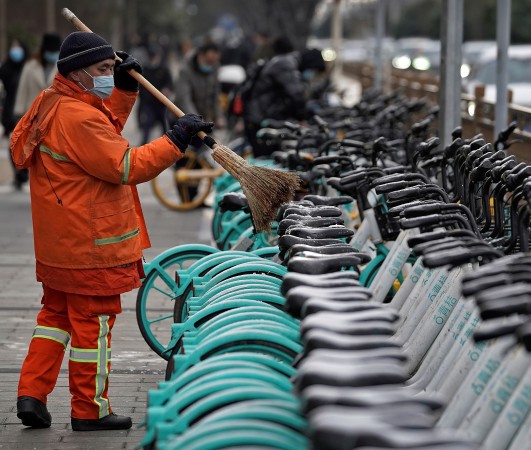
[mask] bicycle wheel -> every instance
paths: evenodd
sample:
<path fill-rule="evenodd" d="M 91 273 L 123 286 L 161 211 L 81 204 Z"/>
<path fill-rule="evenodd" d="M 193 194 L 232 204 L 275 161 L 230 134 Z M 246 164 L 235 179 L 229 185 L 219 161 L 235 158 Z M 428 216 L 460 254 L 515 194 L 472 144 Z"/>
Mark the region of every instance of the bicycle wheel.
<path fill-rule="evenodd" d="M 181 248 L 176 247 L 174 251 L 157 263 L 152 265 L 137 294 L 136 309 L 136 316 L 140 331 L 146 342 L 157 354 L 165 359 L 170 356 L 162 356 L 171 339 L 171 325 L 174 315 L 174 301 L 178 287 L 175 281 L 175 272 L 188 267 L 201 258 L 217 251 L 216 249 L 205 246 L 192 246 L 186 245 Z"/>
<path fill-rule="evenodd" d="M 178 163 L 179 167 L 173 166 L 163 171 L 155 178 L 151 182 L 152 188 L 155 195 L 160 202 L 169 209 L 179 211 L 185 211 L 197 208 L 202 205 L 212 189 L 213 179 L 206 177 L 202 178 L 178 179 L 177 175 L 178 169 L 195 170 L 211 170 L 212 168 L 205 158 L 200 158 L 194 151 L 188 150 L 183 157 Z"/>

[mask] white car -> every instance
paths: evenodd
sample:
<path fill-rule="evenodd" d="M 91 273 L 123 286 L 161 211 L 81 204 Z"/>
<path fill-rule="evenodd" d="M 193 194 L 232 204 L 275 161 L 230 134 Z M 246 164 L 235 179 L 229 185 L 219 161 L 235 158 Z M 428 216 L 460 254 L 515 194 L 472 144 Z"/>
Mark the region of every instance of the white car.
<path fill-rule="evenodd" d="M 531 45 L 515 45 L 509 47 L 508 74 L 508 89 L 511 89 L 513 94 L 512 103 L 523 106 L 531 106 Z M 468 77 L 464 81 L 464 87 L 467 93 L 473 94 L 476 86 L 481 85 L 485 85 L 485 100 L 492 102 L 496 102 L 496 81 L 497 53 L 496 48 L 491 48 L 481 54 Z"/>

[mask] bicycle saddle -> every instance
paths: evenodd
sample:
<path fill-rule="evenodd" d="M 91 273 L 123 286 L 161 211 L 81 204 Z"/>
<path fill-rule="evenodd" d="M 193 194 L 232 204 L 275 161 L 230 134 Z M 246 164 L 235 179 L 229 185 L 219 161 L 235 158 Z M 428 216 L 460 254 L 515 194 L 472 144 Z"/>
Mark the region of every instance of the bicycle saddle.
<path fill-rule="evenodd" d="M 358 254 L 360 253 L 349 244 L 336 244 L 321 246 L 314 246 L 303 244 L 296 244 L 289 249 L 288 257 L 290 258 L 298 255 L 302 253 L 309 252 L 316 254 L 329 255 L 333 255 L 349 253 L 354 253 Z"/>
<path fill-rule="evenodd" d="M 286 294 L 285 310 L 290 314 L 295 317 L 299 316 L 305 302 L 310 298 L 315 298 L 328 299 L 345 302 L 366 302 L 371 298 L 372 292 L 367 288 L 361 286 L 353 287 L 352 286 L 332 288 L 323 288 L 307 286 L 297 286 L 290 289 Z"/>
<path fill-rule="evenodd" d="M 406 382 L 409 376 L 403 364 L 399 362 L 372 362 L 364 361 L 363 363 L 357 362 L 339 362 L 307 360 L 299 366 L 297 372 L 292 378 L 293 385 L 297 391 L 301 391 L 307 387 L 313 385 L 341 386 L 358 387 L 376 385 L 402 384 Z"/>
<path fill-rule="evenodd" d="M 338 239 L 307 239 L 291 235 L 285 234 L 279 238 L 278 242 L 279 252 L 279 259 L 284 260 L 287 251 L 293 246 L 297 244 L 302 244 L 314 246 L 323 246 L 339 244 L 345 244 Z"/>
<path fill-rule="evenodd" d="M 317 407 L 327 405 L 339 405 L 359 407 L 371 407 L 379 405 L 398 405 L 421 404 L 434 411 L 441 409 L 444 405 L 444 403 L 426 395 L 421 394 L 414 396 L 399 389 L 383 391 L 367 388 L 339 387 L 335 386 L 315 385 L 302 390 L 301 395 L 305 412 L 309 412 Z M 391 353 L 389 349 L 383 349 L 379 351 L 372 351 L 368 353 Z M 357 353 L 359 352 L 344 352 L 347 354 Z"/>
<path fill-rule="evenodd" d="M 328 217 L 317 217 L 301 216 L 299 217 L 306 217 L 302 219 L 293 219 L 285 218 L 280 221 L 277 228 L 277 235 L 280 236 L 284 235 L 289 227 L 296 226 L 301 226 L 315 228 L 319 228 L 331 226 L 336 225 L 343 225 L 344 223 L 343 219 L 336 217 L 326 218 Z M 295 215 L 290 215 L 291 218 Z"/>
<path fill-rule="evenodd" d="M 478 304 L 480 311 L 480 316 L 482 320 L 486 320 L 514 315 L 515 314 L 523 314 L 527 315 L 531 314 L 531 294 L 523 295 L 516 298 L 507 298 L 489 301 Z"/>
<path fill-rule="evenodd" d="M 355 254 L 321 255 L 317 254 L 302 256 L 295 256 L 288 261 L 287 266 L 288 270 L 300 273 L 311 274 L 317 274 L 328 273 L 342 270 L 343 269 L 347 270 L 351 269 L 359 273 L 358 267 L 364 263 L 364 260 L 357 253 Z"/>
<path fill-rule="evenodd" d="M 348 204 L 352 203 L 355 200 L 350 196 L 333 196 L 335 197 L 308 194 L 310 195 L 304 195 L 303 200 L 311 201 L 314 205 L 319 206 L 323 205 L 328 206 L 336 206 Z"/>
<path fill-rule="evenodd" d="M 512 298 L 530 294 L 530 283 L 519 283 L 511 285 L 496 287 L 491 289 L 487 291 L 476 293 L 475 298 L 476 303 L 481 304 L 479 303 L 495 300 L 502 298 Z"/>
<path fill-rule="evenodd" d="M 481 276 L 473 279 L 462 280 L 461 291 L 464 296 L 468 297 L 489 289 L 505 285 L 509 285 L 522 282 L 526 282 L 531 279 L 531 268 L 515 273 L 509 269 L 501 267 L 499 273 Z"/>
<path fill-rule="evenodd" d="M 483 341 L 509 335 L 514 335 L 519 328 L 529 323 L 529 316 L 512 316 L 510 317 L 504 317 L 500 319 L 491 319 L 480 324 L 478 329 L 474 330 L 473 338 L 475 342 Z"/>
<path fill-rule="evenodd" d="M 330 311 L 317 313 L 307 317 L 302 320 L 300 326 L 307 329 L 313 326 L 319 327 L 320 320 L 324 323 L 329 324 L 334 321 L 344 323 L 352 323 L 360 325 L 367 323 L 382 322 L 386 324 L 386 326 L 392 326 L 389 324 L 396 322 L 399 318 L 399 314 L 389 308 L 385 308 L 356 312 L 349 312 L 341 313 Z"/>
<path fill-rule="evenodd" d="M 454 237 L 458 238 L 465 237 L 477 237 L 471 230 L 465 230 L 457 229 L 455 230 L 439 230 L 431 232 L 426 232 L 408 239 L 408 245 L 412 248 L 418 245 L 431 242 L 437 240 L 450 237 Z"/>
<path fill-rule="evenodd" d="M 479 259 L 485 261 L 489 259 L 494 259 L 501 256 L 503 254 L 496 250 L 489 245 L 478 240 L 478 246 L 473 246 L 475 247 L 459 245 L 450 249 L 424 254 L 423 259 L 424 266 L 428 268 L 433 268 L 446 266 L 455 267 L 473 262 Z"/>
<path fill-rule="evenodd" d="M 395 182 L 408 181 L 422 181 L 425 183 L 429 182 L 428 178 L 424 175 L 420 173 L 395 173 L 397 174 L 386 175 L 378 178 L 372 182 L 372 186 L 375 187 L 386 184 Z"/>
<path fill-rule="evenodd" d="M 305 349 L 308 353 L 314 349 L 358 350 L 366 350 L 390 347 L 401 348 L 401 345 L 385 336 L 347 336 L 332 332 L 328 330 L 312 329 L 307 332 L 303 338 Z"/>
<path fill-rule="evenodd" d="M 351 336 L 364 336 L 371 335 L 392 336 L 395 332 L 395 328 L 387 322 L 382 320 L 377 320 L 366 322 L 361 320 L 357 321 L 351 321 L 334 317 L 322 318 L 318 320 L 314 320 L 318 314 L 315 314 L 304 319 L 300 326 L 300 332 L 302 336 L 311 329 L 316 329 L 329 330 L 341 334 Z"/>
<path fill-rule="evenodd" d="M 436 252 L 445 250 L 449 250 L 458 246 L 468 247 L 469 244 L 478 243 L 478 242 L 484 244 L 484 242 L 477 239 L 477 237 L 456 238 L 452 237 L 448 237 L 446 238 L 438 239 L 431 242 L 426 242 L 416 245 L 412 248 L 416 255 L 421 255 L 428 254 L 432 252 Z"/>
<path fill-rule="evenodd" d="M 358 418 L 364 421 L 372 420 L 376 422 L 380 422 L 384 427 L 390 425 L 410 429 L 414 429 L 425 430 L 433 428 L 435 419 L 428 408 L 421 404 L 407 404 L 375 405 L 369 408 L 343 405 L 326 405 L 320 406 L 311 411 L 311 420 L 321 415 L 340 415 L 343 421 L 357 421 Z"/>
<path fill-rule="evenodd" d="M 411 448 L 411 450 L 481 450 L 481 448 L 478 444 L 467 442 L 459 442 L 461 443 L 440 444 L 425 446 L 416 446 Z M 390 447 L 361 446 L 357 447 L 356 446 L 356 450 L 389 450 Z"/>
<path fill-rule="evenodd" d="M 247 199 L 244 194 L 240 193 L 228 193 L 224 194 L 222 198 L 218 204 L 219 209 L 224 212 L 225 211 L 235 211 L 248 210 L 249 207 Z"/>
<path fill-rule="evenodd" d="M 442 430 L 423 430 L 407 429 L 383 424 L 379 421 L 358 419 L 354 421 L 342 419 L 340 414 L 322 414 L 318 416 L 313 415 L 310 419 L 310 435 L 313 450 L 350 450 L 366 446 L 413 450 L 421 448 L 431 448 L 437 445 L 447 445 L 449 450 L 454 444 L 468 450 L 480 450 L 480 445 L 473 443 L 468 443 L 464 438 L 460 438 L 455 430 L 448 431 Z"/>
<path fill-rule="evenodd" d="M 417 186 L 425 184 L 424 181 L 418 180 L 411 181 L 401 181 L 385 182 L 381 182 L 374 188 L 377 194 L 387 194 L 399 190 Z M 373 186 L 374 184 L 377 182 L 373 182 Z"/>
<path fill-rule="evenodd" d="M 339 217 L 342 215 L 342 211 L 338 207 L 332 206 L 314 206 L 316 205 L 310 207 L 306 206 L 298 206 L 292 205 L 284 210 L 284 216 L 291 214 L 297 214 L 305 216 L 320 217 Z"/>
<path fill-rule="evenodd" d="M 293 314 L 291 315 L 297 318 L 304 318 L 320 312 L 326 312 L 345 313 L 386 309 L 381 303 L 377 303 L 365 301 L 358 301 L 352 302 L 341 300 L 326 299 L 313 297 L 308 299 L 301 305 L 297 306 L 297 314 Z"/>
<path fill-rule="evenodd" d="M 347 228 L 343 226 L 337 225 L 339 226 L 333 226 L 317 228 L 314 228 L 302 226 L 293 226 L 289 228 L 285 233 L 288 234 L 299 237 L 313 239 L 337 239 L 346 238 L 350 237 L 354 235 L 354 231 Z"/>
<path fill-rule="evenodd" d="M 319 287 L 325 289 L 331 289 L 339 287 L 358 286 L 362 286 L 358 279 L 359 275 L 353 271 L 342 271 L 340 272 L 333 272 L 326 274 L 312 275 L 302 274 L 294 272 L 289 272 L 284 275 L 280 290 L 282 295 L 286 295 L 288 291 L 297 286 Z"/>

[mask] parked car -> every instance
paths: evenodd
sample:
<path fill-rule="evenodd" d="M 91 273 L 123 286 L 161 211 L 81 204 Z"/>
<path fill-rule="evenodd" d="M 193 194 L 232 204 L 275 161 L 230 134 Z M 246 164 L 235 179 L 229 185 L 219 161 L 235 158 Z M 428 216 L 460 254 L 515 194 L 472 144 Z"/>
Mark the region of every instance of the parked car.
<path fill-rule="evenodd" d="M 496 41 L 468 41 L 463 43 L 462 48 L 462 59 L 461 74 L 462 78 L 467 78 L 470 74 L 476 64 L 483 53 L 488 50 L 491 51 L 496 48 Z"/>
<path fill-rule="evenodd" d="M 396 40 L 391 62 L 392 65 L 395 69 L 410 70 L 437 72 L 440 64 L 440 42 L 426 38 L 406 38 Z"/>
<path fill-rule="evenodd" d="M 508 88 L 513 91 L 512 103 L 523 106 L 531 106 L 531 45 L 515 45 L 509 47 L 508 72 Z M 481 85 L 485 85 L 485 99 L 492 102 L 496 102 L 497 52 L 496 48 L 491 48 L 481 53 L 469 76 L 464 81 L 464 87 L 467 93 L 473 94 L 476 86 Z"/>

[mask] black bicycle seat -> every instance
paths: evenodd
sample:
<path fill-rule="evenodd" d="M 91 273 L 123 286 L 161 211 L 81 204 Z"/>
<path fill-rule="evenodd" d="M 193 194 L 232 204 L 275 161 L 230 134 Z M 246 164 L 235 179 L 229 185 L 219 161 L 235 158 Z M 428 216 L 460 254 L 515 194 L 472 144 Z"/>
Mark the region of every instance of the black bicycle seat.
<path fill-rule="evenodd" d="M 419 180 L 410 181 L 406 181 L 402 181 L 382 182 L 378 183 L 374 188 L 377 194 L 387 194 L 399 190 L 417 186 L 425 183 Z M 373 185 L 378 181 L 380 180 L 376 180 Z"/>
<path fill-rule="evenodd" d="M 462 449 L 471 450 L 479 450 L 480 446 L 475 443 L 470 443 L 459 437 L 455 430 L 425 430 L 407 429 L 384 424 L 380 421 L 360 418 L 356 421 L 341 419 L 341 415 L 335 414 L 322 415 L 320 417 L 310 416 L 310 436 L 313 450 L 347 450 L 358 449 L 364 446 L 386 448 L 414 450 L 424 448 L 431 449 L 438 445 L 446 446 L 447 450 L 453 449 L 455 445 Z"/>
<path fill-rule="evenodd" d="M 395 328 L 387 322 L 382 320 L 376 320 L 368 322 L 360 321 L 355 322 L 337 318 L 339 317 L 331 317 L 321 318 L 318 320 L 314 320 L 318 314 L 315 314 L 304 319 L 300 325 L 300 332 L 303 337 L 309 330 L 314 329 L 330 330 L 340 334 L 351 336 L 367 336 L 371 335 L 392 336 L 395 332 Z"/>
<path fill-rule="evenodd" d="M 308 286 L 297 286 L 290 289 L 286 294 L 285 310 L 294 317 L 300 317 L 301 309 L 306 301 L 311 298 L 331 299 L 333 300 L 353 303 L 356 302 L 366 302 L 371 298 L 372 292 L 367 288 L 360 286 L 351 286 L 332 288 L 323 288 Z"/>
<path fill-rule="evenodd" d="M 315 228 L 300 226 L 292 226 L 286 231 L 286 235 L 287 234 L 303 238 L 316 239 L 335 239 L 348 238 L 354 235 L 354 231 L 347 228 L 339 225 L 340 226 L 332 226 L 319 228 Z"/>
<path fill-rule="evenodd" d="M 353 271 L 343 271 L 339 272 L 334 272 L 326 274 L 312 275 L 289 272 L 284 275 L 280 290 L 282 295 L 286 295 L 291 289 L 297 286 L 318 287 L 318 288 L 329 289 L 352 286 L 354 287 L 361 286 L 359 279 L 359 275 Z"/>
<path fill-rule="evenodd" d="M 303 244 L 297 244 L 293 246 L 289 249 L 289 253 L 288 257 L 298 256 L 299 255 L 304 256 L 305 252 L 315 253 L 323 255 L 333 255 L 353 253 L 359 254 L 359 252 L 350 245 L 345 243 L 346 244 L 336 244 L 321 246 L 314 246 Z"/>
<path fill-rule="evenodd" d="M 424 254 L 423 259 L 424 266 L 428 268 L 433 268 L 446 266 L 455 267 L 473 262 L 479 258 L 483 260 L 490 258 L 501 256 L 501 252 L 497 251 L 487 244 L 482 242 L 477 243 L 481 245 L 477 247 L 458 245 L 450 249 Z"/>
<path fill-rule="evenodd" d="M 320 312 L 307 317 L 301 321 L 301 326 L 307 329 L 313 326 L 319 327 L 319 321 L 329 324 L 334 321 L 345 323 L 352 323 L 359 324 L 379 322 L 383 322 L 387 324 L 391 324 L 395 322 L 399 319 L 399 314 L 391 309 L 389 308 L 382 308 L 378 309 L 356 312 L 338 312 L 330 311 Z"/>
<path fill-rule="evenodd" d="M 434 411 L 440 410 L 444 406 L 444 402 L 436 400 L 436 399 L 427 395 L 422 395 L 413 396 L 408 393 L 398 389 L 385 391 L 367 388 L 340 387 L 336 386 L 314 385 L 302 390 L 301 395 L 305 412 L 309 412 L 317 407 L 327 405 L 338 405 L 369 408 L 374 406 L 383 405 L 398 405 L 421 404 Z M 392 354 L 391 349 L 382 349 L 381 351 L 361 352 L 362 353 L 373 353 Z M 344 352 L 348 354 L 354 354 L 359 352 Z"/>
<path fill-rule="evenodd" d="M 361 301 L 353 301 L 355 302 L 341 300 L 327 299 L 313 297 L 308 299 L 296 308 L 296 314 L 290 311 L 295 318 L 304 318 L 322 312 L 346 313 L 366 311 L 373 311 L 383 309 L 387 309 L 380 303 L 371 302 L 361 299 Z"/>
<path fill-rule="evenodd" d="M 325 196 L 308 194 L 310 195 L 304 195 L 303 200 L 311 201 L 314 205 L 319 206 L 323 205 L 328 206 L 336 206 L 348 204 L 352 203 L 355 200 L 349 196 Z"/>
<path fill-rule="evenodd" d="M 487 290 L 505 285 L 511 285 L 518 282 L 524 282 L 531 279 L 531 268 L 523 273 L 512 274 L 500 267 L 500 273 L 495 273 L 490 275 L 479 277 L 474 279 L 462 280 L 461 289 L 462 296 L 468 297 Z"/>
<path fill-rule="evenodd" d="M 401 348 L 400 344 L 384 336 L 347 336 L 332 332 L 328 330 L 315 329 L 307 331 L 303 339 L 306 352 L 308 352 L 318 348 L 325 349 L 348 350 L 365 350 L 389 347 Z"/>
<path fill-rule="evenodd" d="M 423 233 L 419 235 L 414 236 L 408 239 L 408 245 L 412 248 L 420 244 L 437 240 L 449 237 L 454 237 L 458 238 L 465 237 L 477 237 L 473 232 L 469 230 L 464 230 L 458 229 L 456 230 L 441 230 L 430 232 Z"/>
<path fill-rule="evenodd" d="M 476 293 L 475 298 L 476 303 L 480 303 L 489 301 L 493 300 L 497 300 L 501 298 L 511 298 L 518 297 L 524 295 L 528 295 L 530 292 L 530 283 L 519 283 L 514 285 L 501 286 L 492 288 L 487 291 L 480 292 Z"/>
<path fill-rule="evenodd" d="M 305 216 L 320 217 L 339 217 L 342 215 L 342 211 L 338 207 L 332 206 L 313 206 L 309 207 L 292 205 L 284 210 L 284 216 L 291 214 L 297 214 Z"/>
<path fill-rule="evenodd" d="M 414 253 L 418 255 L 423 255 L 437 252 L 441 251 L 450 250 L 457 247 L 467 247 L 475 243 L 479 243 L 484 244 L 484 242 L 480 240 L 476 237 L 456 238 L 450 237 L 434 240 L 431 242 L 425 242 L 414 246 L 413 249 Z"/>
<path fill-rule="evenodd" d="M 531 294 L 524 295 L 514 298 L 507 298 L 494 300 L 478 304 L 480 311 L 480 316 L 482 320 L 487 320 L 495 318 L 510 316 L 516 314 L 523 314 L 527 315 L 531 314 Z"/>
<path fill-rule="evenodd" d="M 302 256 L 295 256 L 289 260 L 287 266 L 288 270 L 300 273 L 313 274 L 319 274 L 351 269 L 359 273 L 358 267 L 364 263 L 364 260 L 357 254 L 322 255 L 317 254 Z"/>
<path fill-rule="evenodd" d="M 344 223 L 343 219 L 336 217 L 307 217 L 303 219 L 292 219 L 286 218 L 281 220 L 278 224 L 277 231 L 277 235 L 281 236 L 285 234 L 287 229 L 292 226 L 301 226 L 315 228 L 319 228 L 331 226 L 336 225 L 343 225 Z M 290 217 L 294 217 L 291 214 Z"/>
<path fill-rule="evenodd" d="M 301 391 L 309 386 L 314 385 L 342 386 L 355 387 L 377 385 L 402 384 L 407 381 L 408 375 L 403 363 L 386 361 L 385 363 L 379 362 L 333 362 L 329 360 L 325 362 L 313 360 L 307 360 L 300 364 L 296 373 L 292 378 L 295 389 Z"/>
<path fill-rule="evenodd" d="M 301 244 L 315 246 L 324 246 L 338 244 L 343 244 L 345 243 L 338 239 L 307 239 L 300 237 L 285 234 L 279 238 L 278 242 L 279 252 L 279 259 L 284 260 L 287 253 L 291 247 L 297 244 Z"/>
<path fill-rule="evenodd" d="M 379 422 L 384 426 L 394 426 L 406 429 L 428 430 L 434 427 L 435 419 L 431 410 L 422 404 L 409 403 L 407 404 L 375 405 L 371 407 L 361 407 L 341 405 L 326 405 L 320 406 L 311 411 L 310 416 L 310 421 L 317 420 L 317 417 L 325 415 L 341 416 L 341 421 L 352 421 L 356 422 L 360 418 L 362 422 L 369 421 Z"/>
<path fill-rule="evenodd" d="M 225 193 L 222 198 L 218 204 L 219 209 L 222 211 L 243 211 L 248 210 L 249 207 L 247 199 L 243 193 Z"/>

